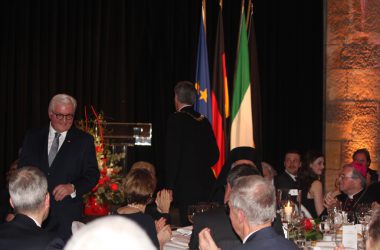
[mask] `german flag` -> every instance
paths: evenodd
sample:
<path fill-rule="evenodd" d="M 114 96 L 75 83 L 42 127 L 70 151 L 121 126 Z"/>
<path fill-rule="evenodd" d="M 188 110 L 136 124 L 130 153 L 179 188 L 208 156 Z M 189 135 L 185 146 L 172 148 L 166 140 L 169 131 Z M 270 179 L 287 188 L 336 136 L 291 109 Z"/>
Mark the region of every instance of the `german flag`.
<path fill-rule="evenodd" d="M 220 154 L 219 161 L 212 167 L 216 177 L 218 176 L 223 166 L 225 161 L 228 148 L 226 141 L 226 124 L 227 124 L 226 120 L 229 116 L 230 111 L 229 108 L 229 102 L 228 85 L 226 69 L 226 64 L 224 42 L 224 35 L 223 22 L 222 7 L 220 3 L 218 22 L 217 25 L 217 30 L 215 43 L 215 47 L 213 71 L 212 92 L 212 127 L 218 146 Z"/>

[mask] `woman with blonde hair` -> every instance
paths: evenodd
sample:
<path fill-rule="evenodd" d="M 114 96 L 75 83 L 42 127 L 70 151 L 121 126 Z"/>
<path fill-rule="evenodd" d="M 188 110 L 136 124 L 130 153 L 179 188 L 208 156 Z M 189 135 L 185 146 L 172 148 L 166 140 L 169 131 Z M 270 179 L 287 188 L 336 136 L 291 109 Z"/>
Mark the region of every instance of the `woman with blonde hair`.
<path fill-rule="evenodd" d="M 128 205 L 118 208 L 116 214 L 117 214 L 130 219 L 134 221 L 144 229 L 156 247 L 162 249 L 165 242 L 170 241 L 171 233 L 170 226 L 164 224 L 157 228 L 154 221 L 151 216 L 145 213 L 145 207 L 154 199 L 152 198 L 156 187 L 156 178 L 150 172 L 145 169 L 137 169 L 128 173 L 125 179 L 124 189 L 126 204 Z"/>

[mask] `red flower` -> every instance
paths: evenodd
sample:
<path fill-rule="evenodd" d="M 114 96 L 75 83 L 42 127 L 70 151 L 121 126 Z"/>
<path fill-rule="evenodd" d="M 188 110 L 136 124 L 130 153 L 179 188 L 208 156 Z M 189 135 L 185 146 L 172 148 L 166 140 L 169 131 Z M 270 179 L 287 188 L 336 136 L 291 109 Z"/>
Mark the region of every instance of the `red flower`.
<path fill-rule="evenodd" d="M 102 158 L 103 164 L 106 165 L 107 163 L 107 158 Z"/>
<path fill-rule="evenodd" d="M 118 185 L 115 183 L 113 183 L 109 185 L 111 190 L 116 191 L 118 190 Z"/>
<path fill-rule="evenodd" d="M 96 146 L 96 153 L 99 153 L 103 151 L 103 148 L 100 146 Z"/>
<path fill-rule="evenodd" d="M 308 231 L 312 229 L 313 229 L 313 225 L 311 221 L 309 220 L 311 219 L 306 219 L 308 218 L 304 219 L 304 227 L 306 231 Z"/>
<path fill-rule="evenodd" d="M 107 168 L 105 167 L 103 167 L 101 171 L 101 173 L 103 176 L 107 174 Z"/>
<path fill-rule="evenodd" d="M 108 176 L 104 176 L 106 177 L 100 178 L 98 183 L 100 184 L 98 185 L 102 185 L 109 180 Z"/>

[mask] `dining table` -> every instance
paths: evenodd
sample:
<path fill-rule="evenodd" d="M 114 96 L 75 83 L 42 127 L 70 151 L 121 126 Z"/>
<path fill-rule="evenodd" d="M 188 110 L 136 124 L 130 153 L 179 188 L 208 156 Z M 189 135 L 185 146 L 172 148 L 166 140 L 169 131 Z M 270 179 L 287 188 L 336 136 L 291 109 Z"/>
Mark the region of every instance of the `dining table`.
<path fill-rule="evenodd" d="M 164 246 L 163 250 L 182 250 L 189 249 L 188 244 L 189 244 L 193 226 L 188 226 L 186 227 L 178 228 L 172 231 L 172 235 L 170 240 Z M 314 241 L 307 241 L 304 246 L 300 246 L 300 249 L 307 250 L 333 250 L 337 245 L 333 234 L 325 234 L 322 240 Z M 357 248 L 345 247 L 345 250 L 365 250 L 364 245 L 363 238 L 359 236 L 358 239 Z M 342 236 L 338 234 L 338 242 L 341 241 Z"/>

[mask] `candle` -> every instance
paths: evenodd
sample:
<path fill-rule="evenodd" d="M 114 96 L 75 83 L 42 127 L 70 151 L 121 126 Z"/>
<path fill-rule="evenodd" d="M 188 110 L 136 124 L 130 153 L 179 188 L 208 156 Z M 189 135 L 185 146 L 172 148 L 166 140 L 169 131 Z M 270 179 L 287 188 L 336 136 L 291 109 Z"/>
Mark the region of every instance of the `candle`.
<path fill-rule="evenodd" d="M 290 222 L 291 216 L 293 209 L 290 203 L 290 202 L 289 200 L 287 204 L 284 208 L 285 216 L 287 222 Z"/>

